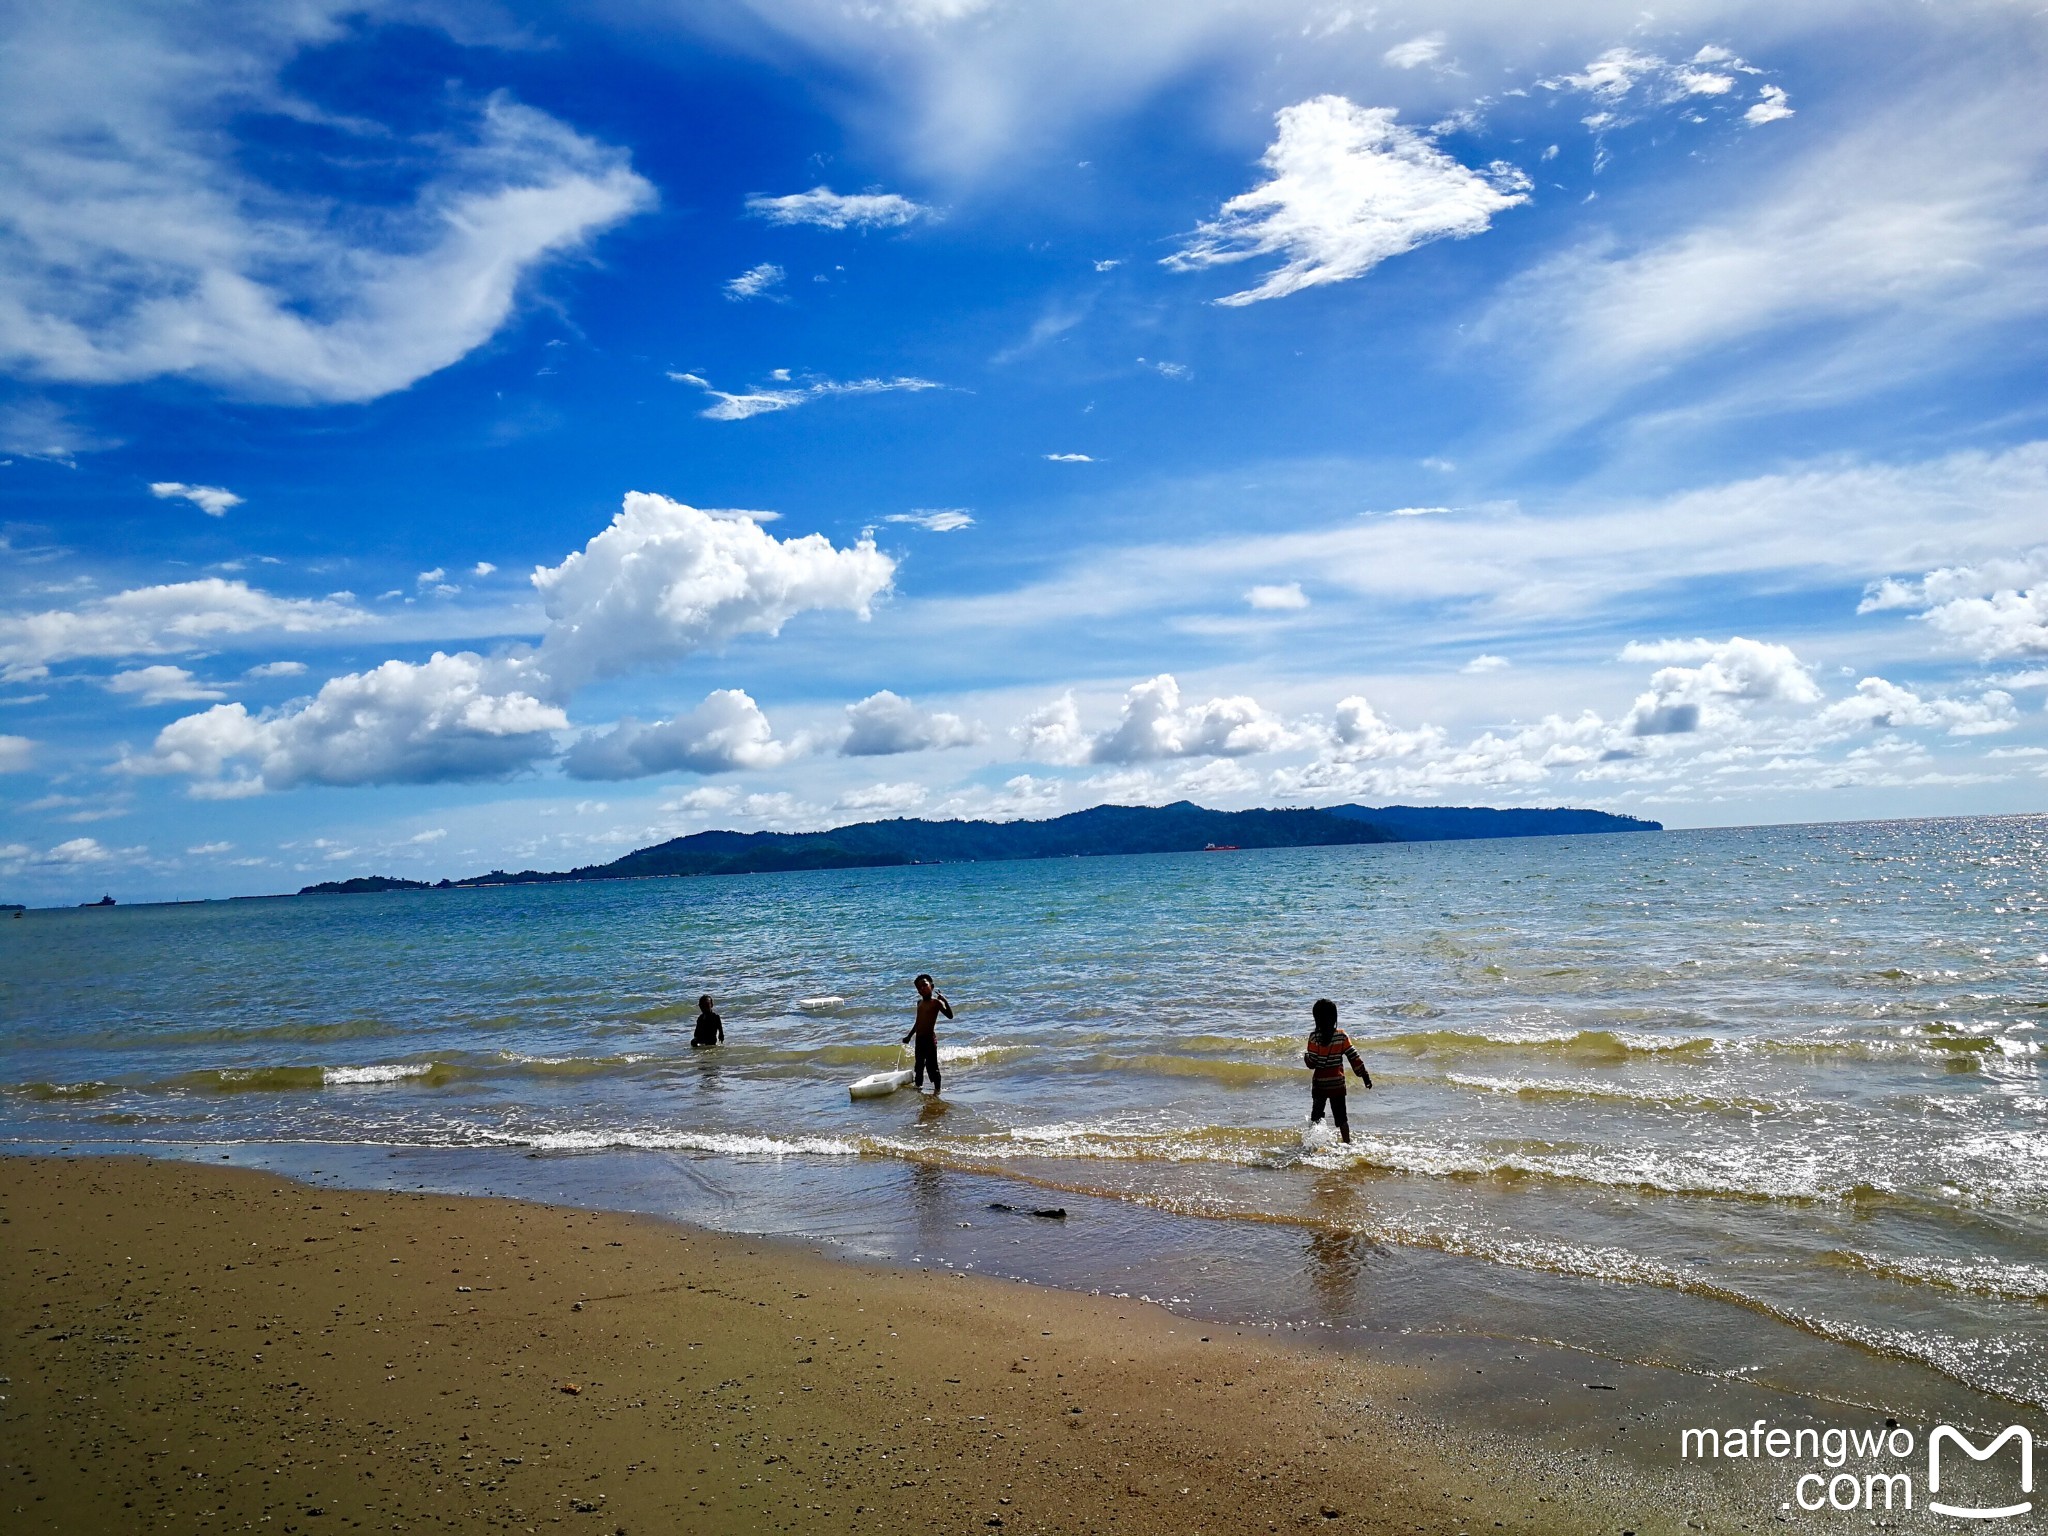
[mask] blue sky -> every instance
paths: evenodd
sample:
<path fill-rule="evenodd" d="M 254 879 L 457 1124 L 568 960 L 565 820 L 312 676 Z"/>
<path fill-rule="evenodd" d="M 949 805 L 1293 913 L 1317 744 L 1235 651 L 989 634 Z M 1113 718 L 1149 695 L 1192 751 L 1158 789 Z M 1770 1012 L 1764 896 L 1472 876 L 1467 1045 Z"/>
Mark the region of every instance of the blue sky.
<path fill-rule="evenodd" d="M 565 867 L 704 826 L 816 827 L 885 814 L 1034 816 L 1114 802 L 1596 804 L 1682 825 L 2040 810 L 2048 767 L 2048 398 L 2041 372 L 2048 247 L 2041 19 L 2016 5 L 1382 5 L 904 0 L 550 5 L 298 4 L 15 7 L 0 79 L 0 900 L 149 899 L 278 890 L 339 874 Z"/>

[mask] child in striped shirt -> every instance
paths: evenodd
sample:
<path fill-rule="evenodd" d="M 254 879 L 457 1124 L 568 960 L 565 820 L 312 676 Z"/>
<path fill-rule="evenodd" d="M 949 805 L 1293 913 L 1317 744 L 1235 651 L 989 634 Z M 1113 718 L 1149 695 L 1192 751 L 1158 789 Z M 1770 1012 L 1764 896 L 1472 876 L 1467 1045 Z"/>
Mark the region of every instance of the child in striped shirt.
<path fill-rule="evenodd" d="M 1370 1075 L 1347 1035 L 1337 1027 L 1338 1011 L 1334 1001 L 1319 998 L 1313 1005 L 1314 1030 L 1308 1040 L 1303 1060 L 1312 1073 L 1312 1123 L 1320 1123 L 1327 1106 L 1344 1143 L 1351 1142 L 1346 1107 L 1345 1065 L 1347 1060 L 1367 1089 L 1373 1087 Z"/>

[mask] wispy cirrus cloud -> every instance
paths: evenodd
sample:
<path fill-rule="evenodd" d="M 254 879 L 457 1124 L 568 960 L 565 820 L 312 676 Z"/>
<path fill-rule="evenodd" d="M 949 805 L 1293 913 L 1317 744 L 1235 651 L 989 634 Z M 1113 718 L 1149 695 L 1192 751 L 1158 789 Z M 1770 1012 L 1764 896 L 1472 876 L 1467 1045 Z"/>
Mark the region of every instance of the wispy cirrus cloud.
<path fill-rule="evenodd" d="M 777 298 L 775 291 L 786 280 L 786 270 L 777 264 L 763 262 L 752 267 L 726 283 L 723 290 L 728 300 L 741 301 L 762 297 Z"/>
<path fill-rule="evenodd" d="M 719 390 L 700 375 L 688 372 L 669 373 L 670 380 L 701 388 L 714 402 L 699 413 L 703 418 L 720 421 L 737 421 L 794 408 L 822 398 L 867 395 L 892 392 L 920 392 L 944 387 L 934 381 L 910 376 L 878 377 L 844 381 L 821 378 L 793 379 L 788 369 L 777 369 L 770 376 L 770 384 L 737 394 Z"/>
<path fill-rule="evenodd" d="M 361 8 L 315 0 L 289 7 L 234 5 L 197 27 L 173 8 L 97 4 L 17 10 L 10 19 L 0 93 L 0 360 L 23 375 L 78 384 L 109 384 L 166 376 L 196 378 L 240 394 L 287 401 L 362 401 L 397 390 L 466 356 L 504 326 L 529 275 L 653 203 L 654 190 L 621 152 L 505 95 L 450 107 L 433 138 L 407 140 L 377 124 L 324 112 L 283 81 L 294 59 L 343 37 Z M 371 162 L 407 194 L 362 205 L 305 191 L 296 164 L 269 178 L 220 129 L 235 113 L 294 118 L 313 155 Z"/>

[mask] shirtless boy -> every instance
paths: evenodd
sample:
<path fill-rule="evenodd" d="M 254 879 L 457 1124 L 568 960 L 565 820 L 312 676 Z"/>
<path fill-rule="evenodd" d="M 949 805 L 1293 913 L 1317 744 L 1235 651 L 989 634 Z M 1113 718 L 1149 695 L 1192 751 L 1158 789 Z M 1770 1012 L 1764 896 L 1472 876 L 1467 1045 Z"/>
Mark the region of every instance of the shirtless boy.
<path fill-rule="evenodd" d="M 940 1092 L 940 1072 L 935 1024 L 942 1013 L 949 1021 L 955 1016 L 950 1004 L 943 994 L 936 991 L 933 977 L 927 973 L 919 973 L 914 982 L 919 998 L 912 1030 L 902 1038 L 906 1045 L 915 1037 L 914 1085 L 921 1090 L 928 1070 L 934 1096 Z"/>

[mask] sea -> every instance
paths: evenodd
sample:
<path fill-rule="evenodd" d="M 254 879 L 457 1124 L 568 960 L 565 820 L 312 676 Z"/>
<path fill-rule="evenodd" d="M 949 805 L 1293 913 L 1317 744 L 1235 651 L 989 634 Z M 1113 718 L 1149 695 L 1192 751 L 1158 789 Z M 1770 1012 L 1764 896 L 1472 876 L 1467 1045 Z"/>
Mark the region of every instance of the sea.
<path fill-rule="evenodd" d="M 0 1150 L 144 1153 L 264 1167 L 323 1183 L 550 1198 L 819 1243 L 850 1256 L 1154 1299 L 1183 1313 L 1353 1346 L 1548 1350 L 1573 1378 L 1626 1368 L 1860 1408 L 1995 1421 L 2048 1403 L 2048 816 L 2020 816 L 948 865 L 37 911 L 0 928 Z M 1351 1086 L 1351 1145 L 1310 1127 L 1303 1044 L 1315 998 L 1334 999 L 1375 1084 Z M 918 971 L 933 972 L 957 1013 L 941 1030 L 944 1093 L 852 1100 L 852 1079 L 903 1064 Z M 714 994 L 728 1042 L 690 1049 L 699 993 Z"/>

